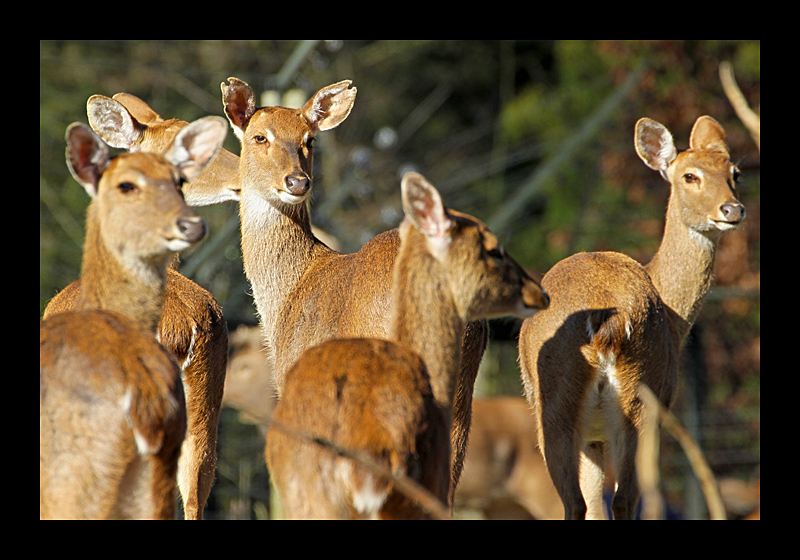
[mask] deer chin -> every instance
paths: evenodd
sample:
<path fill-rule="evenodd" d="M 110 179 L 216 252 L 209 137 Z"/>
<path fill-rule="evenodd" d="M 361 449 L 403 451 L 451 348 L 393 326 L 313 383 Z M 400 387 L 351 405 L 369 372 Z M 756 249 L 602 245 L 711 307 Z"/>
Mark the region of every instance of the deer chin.
<path fill-rule="evenodd" d="M 177 252 L 184 251 L 195 244 L 185 239 L 177 238 L 167 238 L 165 245 L 168 250 L 172 252 Z"/>
<path fill-rule="evenodd" d="M 277 193 L 278 198 L 282 203 L 290 205 L 295 205 L 299 204 L 304 203 L 310 192 L 310 189 L 304 193 L 300 195 L 295 195 L 288 191 L 283 190 L 279 190 Z"/>
<path fill-rule="evenodd" d="M 741 220 L 737 221 L 716 220 L 712 220 L 713 227 L 721 231 L 725 231 L 732 230 L 738 228 L 741 223 Z"/>

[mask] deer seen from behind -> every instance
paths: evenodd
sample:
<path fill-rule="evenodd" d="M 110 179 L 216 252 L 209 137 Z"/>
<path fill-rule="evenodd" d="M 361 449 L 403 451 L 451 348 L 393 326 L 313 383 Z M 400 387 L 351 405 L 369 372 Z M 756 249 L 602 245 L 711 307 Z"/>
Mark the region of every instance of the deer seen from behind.
<path fill-rule="evenodd" d="M 283 394 L 275 410 L 274 423 L 268 434 L 266 452 L 268 467 L 289 518 L 340 519 L 368 518 L 399 519 L 425 518 L 428 513 L 392 486 L 392 482 L 349 458 L 340 457 L 314 441 L 297 441 L 296 432 L 323 438 L 345 448 L 361 452 L 394 473 L 401 473 L 418 482 L 446 505 L 450 489 L 450 431 L 464 332 L 469 321 L 512 314 L 525 318 L 549 304 L 547 295 L 503 249 L 494 235 L 477 219 L 445 208 L 436 189 L 419 174 L 409 172 L 402 180 L 402 198 L 406 217 L 399 229 L 401 243 L 393 270 L 390 340 L 367 338 L 331 339 L 307 350 L 286 374 Z"/>
<path fill-rule="evenodd" d="M 645 164 L 661 173 L 671 186 L 662 245 L 646 267 L 622 254 L 610 252 L 576 254 L 556 264 L 541 281 L 552 298 L 552 306 L 523 323 L 519 340 L 520 362 L 526 395 L 537 416 L 539 445 L 564 506 L 566 519 L 603 518 L 602 492 L 604 456 L 610 452 L 618 484 L 611 508 L 615 519 L 632 519 L 640 496 L 634 464 L 643 406 L 638 396 L 638 383 L 645 383 L 666 407 L 672 403 L 677 382 L 678 357 L 681 345 L 695 319 L 711 283 L 715 251 L 721 233 L 736 228 L 745 217 L 745 209 L 738 199 L 735 185 L 738 173 L 730 158 L 724 130 L 713 118 L 706 116 L 698 118 L 690 135 L 690 149 L 678 153 L 669 130 L 647 117 L 636 122 L 635 149 Z"/>
<path fill-rule="evenodd" d="M 211 293 L 175 270 L 178 260 L 174 258 L 167 275 L 165 296 L 159 329 L 160 342 L 173 353 L 181 367 L 187 405 L 188 425 L 179 466 L 179 486 L 186 519 L 202 519 L 204 508 L 215 476 L 217 432 L 227 364 L 228 341 L 226 325 L 221 308 Z M 190 123 L 176 119 L 163 119 L 143 101 L 128 93 L 118 93 L 112 98 L 96 94 L 87 101 L 87 112 L 90 125 L 108 145 L 135 153 L 163 153 L 171 149 L 186 149 L 180 146 L 190 137 L 181 133 Z M 182 185 L 182 191 L 189 207 L 238 199 L 238 157 L 220 147 L 216 156 L 196 175 Z M 81 294 L 81 278 L 69 284 L 49 302 L 43 318 L 72 308 Z M 217 119 L 212 122 L 226 130 L 225 120 Z"/>
<path fill-rule="evenodd" d="M 347 80 L 322 88 L 300 110 L 277 107 L 256 108 L 254 93 L 248 84 L 236 78 L 221 85 L 224 110 L 242 146 L 240 160 L 240 211 L 242 250 L 245 273 L 251 285 L 277 392 L 281 396 L 287 371 L 306 349 L 332 338 L 371 337 L 385 339 L 389 336 L 392 272 L 399 245 L 397 229 L 376 236 L 354 254 L 340 254 L 319 241 L 312 233 L 308 204 L 313 166 L 313 143 L 317 134 L 335 128 L 345 120 L 353 107 L 356 91 Z M 453 457 L 451 491 L 455 488 L 466 448 L 474 380 L 488 339 L 485 320 L 469 323 L 465 332 L 458 376 L 452 435 Z"/>
<path fill-rule="evenodd" d="M 40 322 L 40 518 L 82 519 L 141 518 L 172 519 L 174 514 L 177 463 L 186 429 L 186 406 L 178 366 L 173 356 L 157 342 L 156 334 L 163 303 L 168 266 L 175 253 L 198 243 L 205 235 L 204 221 L 183 202 L 180 183 L 197 175 L 216 153 L 225 135 L 224 120 L 209 116 L 182 130 L 181 143 L 164 154 L 125 154 L 110 160 L 107 145 L 83 124 L 71 125 L 67 132 L 67 163 L 73 175 L 93 199 L 88 208 L 82 272 L 83 287 L 72 310 L 55 314 Z"/>

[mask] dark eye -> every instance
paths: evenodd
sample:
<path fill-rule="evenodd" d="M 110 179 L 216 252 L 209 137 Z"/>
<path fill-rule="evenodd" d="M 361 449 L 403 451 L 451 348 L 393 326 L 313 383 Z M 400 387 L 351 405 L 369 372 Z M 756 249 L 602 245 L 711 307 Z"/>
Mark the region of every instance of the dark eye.
<path fill-rule="evenodd" d="M 699 178 L 697 176 L 690 173 L 688 173 L 682 176 L 686 183 L 697 183 L 699 182 Z"/>
<path fill-rule="evenodd" d="M 134 184 L 130 182 L 122 182 L 117 187 L 121 193 L 126 194 L 134 193 L 138 192 L 138 187 Z"/>
<path fill-rule="evenodd" d="M 306 141 L 306 148 L 310 150 L 313 146 L 313 143 L 315 139 L 314 137 L 309 137 Z"/>
<path fill-rule="evenodd" d="M 736 168 L 734 168 L 732 173 L 732 177 L 734 182 L 739 182 L 740 176 L 740 171 Z"/>
<path fill-rule="evenodd" d="M 255 135 L 254 140 L 259 144 L 268 144 L 268 141 L 266 137 L 261 135 Z"/>
<path fill-rule="evenodd" d="M 490 250 L 487 251 L 487 254 L 494 258 L 498 259 L 502 259 L 504 255 L 504 250 L 502 245 L 496 245 L 495 247 Z"/>

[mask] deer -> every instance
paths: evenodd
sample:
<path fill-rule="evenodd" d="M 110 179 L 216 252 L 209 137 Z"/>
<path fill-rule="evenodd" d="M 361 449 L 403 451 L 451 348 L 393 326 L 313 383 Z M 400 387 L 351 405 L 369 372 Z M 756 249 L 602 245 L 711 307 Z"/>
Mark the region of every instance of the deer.
<path fill-rule="evenodd" d="M 110 146 L 132 152 L 163 153 L 172 143 L 177 133 L 189 123 L 176 118 L 164 119 L 143 100 L 129 93 L 121 92 L 110 98 L 99 94 L 91 96 L 87 102 L 87 113 L 90 125 Z M 239 200 L 239 157 L 222 147 L 211 163 L 204 168 L 203 172 L 183 186 L 184 198 L 189 206 L 197 207 Z"/>
<path fill-rule="evenodd" d="M 196 245 L 206 234 L 204 221 L 186 205 L 179 188 L 182 182 L 196 176 L 215 155 L 228 130 L 224 119 L 209 116 L 182 129 L 177 143 L 163 155 L 138 153 L 109 158 L 109 147 L 87 126 L 76 122 L 67 129 L 67 163 L 71 173 L 93 199 L 87 210 L 86 233 L 81 273 L 82 288 L 71 309 L 53 315 L 40 321 L 40 518 L 49 519 L 174 518 L 178 462 L 187 427 L 186 404 L 179 367 L 174 356 L 156 340 L 163 305 L 169 265 L 174 253 Z"/>
<path fill-rule="evenodd" d="M 225 387 L 222 404 L 239 411 L 239 419 L 243 422 L 255 425 L 265 438 L 277 400 L 270 370 L 267 365 L 259 326 L 242 325 L 230 333 L 229 342 L 230 352 L 225 382 Z"/>
<path fill-rule="evenodd" d="M 188 430 L 180 460 L 179 485 L 186 520 L 200 520 L 213 483 L 217 457 L 216 446 L 218 425 L 227 363 L 227 327 L 221 307 L 210 292 L 177 272 L 177 252 L 172 259 L 167 276 L 166 293 L 159 331 L 160 340 L 176 357 L 181 366 L 189 417 Z M 189 123 L 176 119 L 163 119 L 144 102 L 132 94 L 118 93 L 112 98 L 94 94 L 87 102 L 87 112 L 90 125 L 108 145 L 135 153 L 163 153 L 185 139 L 180 133 Z M 182 189 L 188 205 L 196 206 L 238 199 L 238 157 L 221 147 L 217 154 L 200 173 L 184 184 Z M 81 292 L 81 280 L 77 279 L 68 285 L 49 302 L 43 314 L 44 318 L 73 307 Z"/>
<path fill-rule="evenodd" d="M 402 178 L 401 189 L 405 217 L 399 228 L 400 248 L 393 267 L 391 325 L 388 339 L 366 338 L 330 339 L 306 350 L 286 374 L 282 396 L 276 407 L 265 450 L 268 467 L 289 519 L 424 519 L 427 513 L 385 479 L 346 457 L 338 457 L 314 441 L 298 442 L 293 433 L 313 434 L 348 449 L 360 451 L 390 471 L 412 477 L 446 505 L 450 489 L 450 433 L 464 331 L 469 321 L 512 314 L 523 318 L 548 305 L 548 295 L 503 248 L 494 234 L 478 219 L 446 208 L 437 189 L 418 173 L 408 173 Z"/>
<path fill-rule="evenodd" d="M 560 497 L 553 484 L 535 440 L 530 435 L 536 432 L 536 420 L 526 400 L 518 395 L 474 398 L 469 447 L 461 479 L 455 495 L 455 507 L 480 511 L 485 519 L 523 519 L 550 520 L 563 518 L 564 512 Z"/>
<path fill-rule="evenodd" d="M 244 270 L 251 286 L 277 394 L 281 397 L 287 371 L 306 349 L 332 338 L 371 337 L 384 339 L 389 335 L 392 273 L 400 242 L 397 228 L 380 234 L 369 241 L 356 253 L 340 254 L 323 243 L 312 233 L 308 203 L 312 189 L 314 139 L 318 133 L 335 128 L 347 118 L 353 106 L 357 90 L 346 80 L 321 88 L 298 110 L 281 107 L 256 107 L 254 92 L 246 82 L 232 77 L 221 84 L 224 111 L 241 143 L 239 209 Z M 467 446 L 473 388 L 479 365 L 488 340 L 486 321 L 475 321 L 468 324 L 465 332 L 453 414 L 452 447 L 452 492 L 457 484 Z"/>
<path fill-rule="evenodd" d="M 678 153 L 668 128 L 654 120 L 645 117 L 636 122 L 634 140 L 636 152 L 647 166 L 661 173 L 671 187 L 662 242 L 652 260 L 644 266 L 625 255 L 614 252 L 578 253 L 559 262 L 543 277 L 542 286 L 552 297 L 550 308 L 523 322 L 519 338 L 519 360 L 526 397 L 537 415 L 539 445 L 564 506 L 566 519 L 602 519 L 603 456 L 610 452 L 616 475 L 616 491 L 611 505 L 614 519 L 632 519 L 640 496 L 634 464 L 643 406 L 638 396 L 638 384 L 645 384 L 666 408 L 674 401 L 680 348 L 696 318 L 712 280 L 715 250 L 722 233 L 737 228 L 745 218 L 745 207 L 739 202 L 736 185 L 739 172 L 730 159 L 724 128 L 710 116 L 700 116 L 691 130 L 689 149 Z"/>

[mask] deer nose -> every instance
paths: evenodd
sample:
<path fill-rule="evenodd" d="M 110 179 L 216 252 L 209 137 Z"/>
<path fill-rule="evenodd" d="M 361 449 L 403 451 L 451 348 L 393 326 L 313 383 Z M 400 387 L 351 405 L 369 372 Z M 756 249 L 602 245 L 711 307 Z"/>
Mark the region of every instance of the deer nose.
<path fill-rule="evenodd" d="M 726 221 L 733 223 L 741 222 L 746 217 L 746 211 L 743 205 L 739 203 L 725 203 L 719 208 Z"/>
<path fill-rule="evenodd" d="M 178 229 L 180 233 L 187 242 L 194 243 L 201 240 L 205 236 L 206 232 L 204 220 L 199 217 L 191 217 L 187 218 L 179 218 L 177 223 Z"/>
<path fill-rule="evenodd" d="M 310 188 L 310 182 L 307 176 L 303 175 L 289 175 L 285 180 L 287 189 L 293 196 L 301 196 L 307 193 Z"/>

